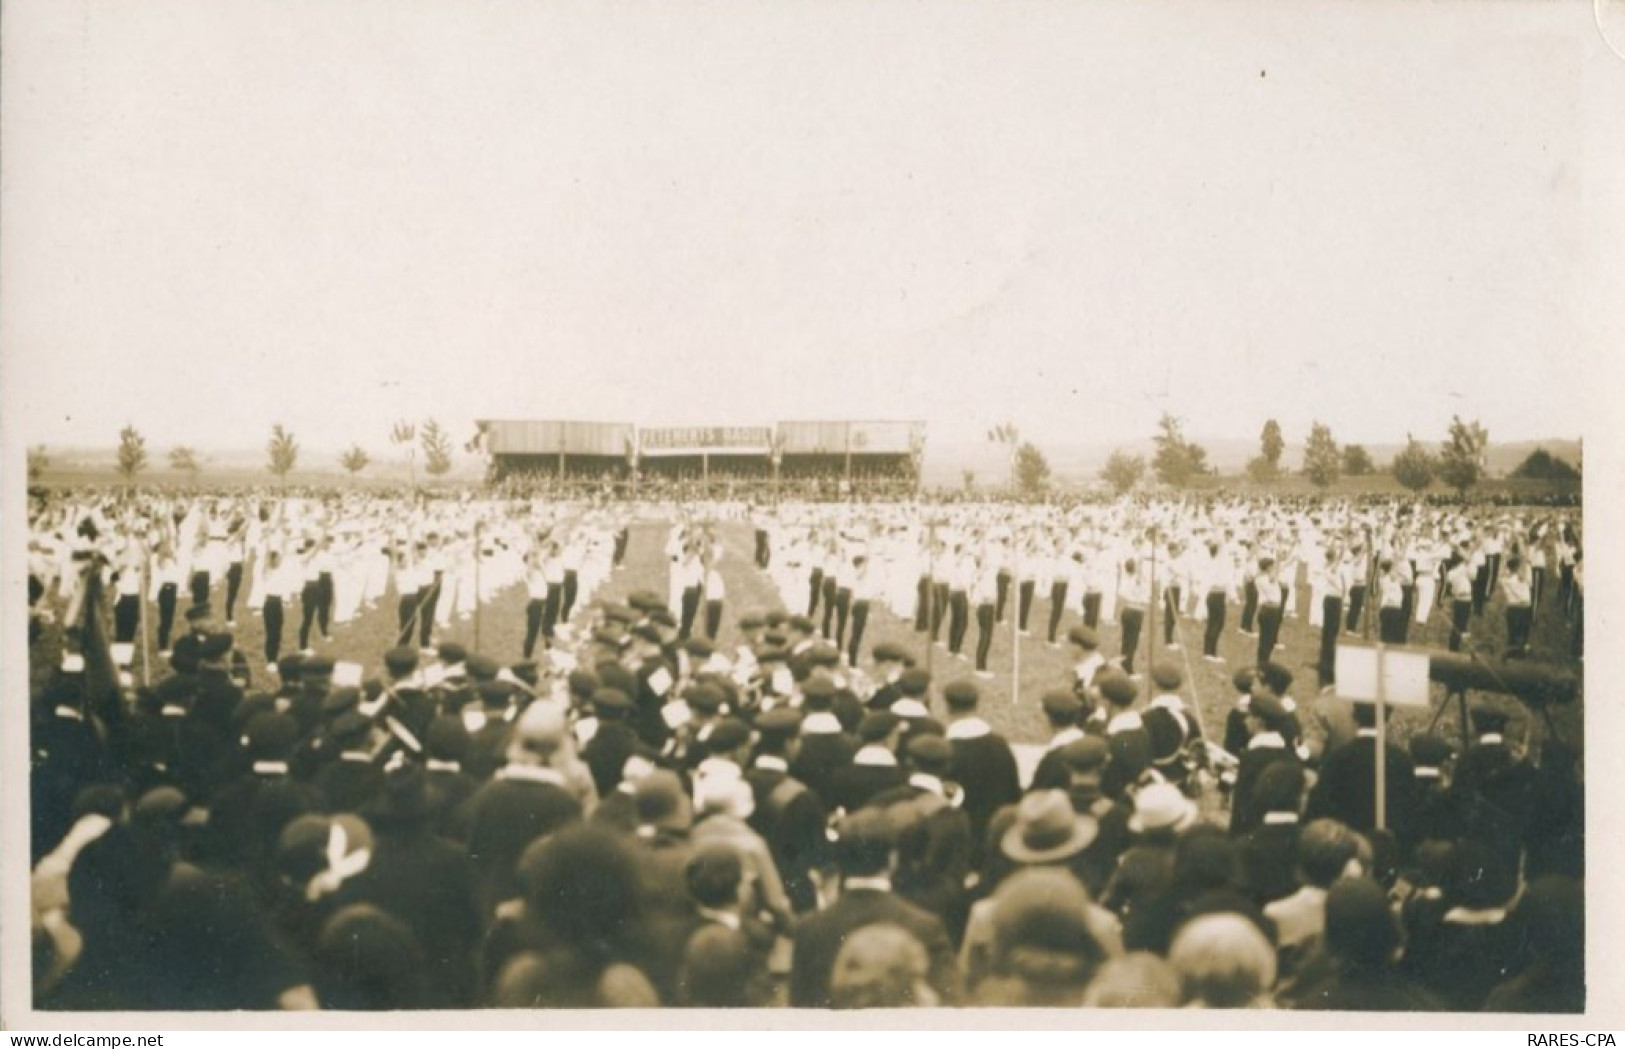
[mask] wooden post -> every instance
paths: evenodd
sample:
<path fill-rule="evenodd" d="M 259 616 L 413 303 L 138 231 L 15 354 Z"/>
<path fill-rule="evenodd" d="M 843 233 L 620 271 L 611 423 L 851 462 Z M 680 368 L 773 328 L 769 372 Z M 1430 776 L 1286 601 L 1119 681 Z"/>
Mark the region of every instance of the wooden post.
<path fill-rule="evenodd" d="M 474 579 L 475 599 L 473 631 L 475 652 L 481 651 L 481 610 L 483 602 L 483 593 L 481 587 L 481 563 L 483 556 L 481 537 L 481 522 L 476 518 L 473 534 L 474 544 Z"/>
<path fill-rule="evenodd" d="M 1021 648 L 1019 628 L 1020 619 L 1021 551 L 1019 537 L 1013 533 L 1012 538 L 1012 573 L 1010 598 L 1014 598 L 1011 609 L 1012 667 L 1011 682 L 1012 694 L 1011 698 L 1012 706 L 1020 702 L 1020 664 Z"/>
<path fill-rule="evenodd" d="M 151 549 L 143 548 L 142 573 L 138 603 L 142 650 L 142 687 L 149 687 L 151 682 L 151 661 L 148 630 L 148 615 L 147 610 L 151 573 Z"/>
<path fill-rule="evenodd" d="M 1386 829 L 1386 717 L 1385 704 L 1386 700 L 1384 676 L 1385 662 L 1385 647 L 1379 639 L 1376 649 L 1376 701 L 1375 724 L 1376 728 L 1375 809 L 1375 825 L 1378 830 Z"/>
<path fill-rule="evenodd" d="M 1150 542 L 1151 548 L 1148 609 L 1147 621 L 1148 645 L 1146 661 L 1147 673 L 1155 658 L 1157 614 L 1159 603 L 1159 596 L 1157 584 L 1158 534 L 1154 524 L 1150 530 Z"/>

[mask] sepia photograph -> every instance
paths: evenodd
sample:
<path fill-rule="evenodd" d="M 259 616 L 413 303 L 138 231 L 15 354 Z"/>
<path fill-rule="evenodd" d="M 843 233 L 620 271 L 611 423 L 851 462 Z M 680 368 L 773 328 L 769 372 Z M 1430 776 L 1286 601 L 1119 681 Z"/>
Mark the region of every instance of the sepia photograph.
<path fill-rule="evenodd" d="M 448 1015 L 522 1028 L 581 1011 L 812 1028 L 896 1009 L 915 1027 L 1018 1008 L 1052 1028 L 1198 1025 L 1360 1028 L 1365 1017 L 1552 1030 L 1617 1010 L 1596 932 L 1607 908 L 1616 729 L 1587 707 L 1587 582 L 1619 489 L 1611 411 L 1625 320 L 1625 13 L 1617 0 L 847 3 L 21 1 L 4 8 L 0 380 L 4 412 L 4 1026 L 91 1029 L 97 1018 L 343 1016 L 407 1028 Z M 1592 661 L 1615 656 L 1593 597 Z"/>

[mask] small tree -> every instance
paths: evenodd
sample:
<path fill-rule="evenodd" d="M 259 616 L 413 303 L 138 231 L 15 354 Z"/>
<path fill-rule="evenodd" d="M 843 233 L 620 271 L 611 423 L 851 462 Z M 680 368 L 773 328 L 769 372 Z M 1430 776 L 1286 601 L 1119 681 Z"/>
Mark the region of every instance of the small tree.
<path fill-rule="evenodd" d="M 1312 426 L 1304 451 L 1303 472 L 1316 487 L 1327 487 L 1334 483 L 1340 475 L 1342 462 L 1341 450 L 1328 427 L 1317 421 Z"/>
<path fill-rule="evenodd" d="M 34 445 L 27 450 L 27 477 L 30 484 L 38 483 L 41 479 L 45 470 L 48 469 L 50 461 L 44 445 Z"/>
<path fill-rule="evenodd" d="M 1441 446 L 1437 472 L 1440 479 L 1463 495 L 1483 478 L 1486 469 L 1487 431 L 1475 420 L 1467 423 L 1456 416 L 1452 419 L 1447 438 Z"/>
<path fill-rule="evenodd" d="M 1408 434 L 1406 447 L 1394 458 L 1391 468 L 1397 482 L 1410 491 L 1419 492 L 1430 486 L 1434 478 L 1435 466 L 1432 455 L 1424 445 Z"/>
<path fill-rule="evenodd" d="M 127 484 L 133 484 L 136 475 L 147 467 L 148 463 L 144 437 L 132 425 L 128 425 L 120 431 L 120 441 L 117 454 L 117 468 Z"/>
<path fill-rule="evenodd" d="M 1279 479 L 1279 465 L 1260 454 L 1249 461 L 1246 468 L 1249 476 L 1255 483 L 1267 484 Z"/>
<path fill-rule="evenodd" d="M 1369 453 L 1361 444 L 1348 444 L 1343 447 L 1342 458 L 1342 467 L 1345 474 L 1351 476 L 1365 476 L 1375 472 L 1375 465 Z"/>
<path fill-rule="evenodd" d="M 1100 473 L 1100 478 L 1120 496 L 1132 490 L 1140 481 L 1146 470 L 1146 462 L 1142 456 L 1132 456 L 1117 448 L 1112 452 Z"/>
<path fill-rule="evenodd" d="M 1565 460 L 1553 456 L 1543 448 L 1536 448 L 1525 459 L 1513 472 L 1512 476 L 1526 479 L 1571 481 L 1580 478 L 1580 472 Z"/>
<path fill-rule="evenodd" d="M 269 471 L 285 484 L 288 475 L 294 468 L 297 462 L 299 451 L 298 445 L 292 434 L 279 423 L 274 425 L 267 445 L 268 465 Z"/>
<path fill-rule="evenodd" d="M 1051 469 L 1046 457 L 1038 447 L 1030 442 L 1025 442 L 1019 446 L 1016 455 L 1016 482 L 1018 491 L 1027 495 L 1034 495 L 1040 493 L 1048 486 L 1051 476 Z"/>
<path fill-rule="evenodd" d="M 191 481 L 194 485 L 201 468 L 196 452 L 191 447 L 182 445 L 171 449 L 167 456 L 171 469 L 188 474 Z"/>
<path fill-rule="evenodd" d="M 450 471 L 452 464 L 452 446 L 450 438 L 435 420 L 430 419 L 423 426 L 421 432 L 421 442 L 424 455 L 426 473 L 437 478 Z"/>
<path fill-rule="evenodd" d="M 1276 420 L 1272 419 L 1266 421 L 1260 437 L 1262 458 L 1273 467 L 1278 469 L 1285 445 L 1280 425 Z"/>
<path fill-rule="evenodd" d="M 1182 487 L 1195 477 L 1207 473 L 1206 450 L 1184 438 L 1181 420 L 1165 412 L 1159 421 L 1159 432 L 1155 438 L 1156 450 L 1151 467 L 1161 482 L 1176 487 Z"/>
<path fill-rule="evenodd" d="M 340 462 L 343 469 L 353 476 L 358 475 L 370 465 L 370 458 L 367 452 L 358 445 L 354 445 L 342 454 Z"/>
<path fill-rule="evenodd" d="M 976 474 L 974 470 L 967 468 L 962 469 L 962 485 L 965 492 L 968 493 L 974 490 L 976 482 Z"/>
<path fill-rule="evenodd" d="M 416 425 L 410 422 L 402 420 L 393 425 L 390 435 L 390 442 L 403 449 L 407 460 L 410 482 L 415 488 Z"/>

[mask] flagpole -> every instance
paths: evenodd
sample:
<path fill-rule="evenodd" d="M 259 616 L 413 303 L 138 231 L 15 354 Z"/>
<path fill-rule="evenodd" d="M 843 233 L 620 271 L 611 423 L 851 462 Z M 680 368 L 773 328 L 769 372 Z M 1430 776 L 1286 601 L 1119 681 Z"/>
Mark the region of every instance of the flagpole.
<path fill-rule="evenodd" d="M 476 652 L 481 651 L 481 611 L 483 600 L 483 592 L 481 588 L 481 565 L 482 557 L 481 522 L 477 517 L 473 529 L 474 551 L 474 585 L 475 595 L 473 616 L 474 648 Z"/>
<path fill-rule="evenodd" d="M 1012 665 L 1011 686 L 1011 705 L 1018 705 L 1020 696 L 1020 665 L 1021 649 L 1019 627 L 1020 620 L 1021 566 L 1021 546 L 1018 533 L 1013 533 L 1012 538 L 1013 549 L 1011 586 L 1013 590 L 1014 606 L 1011 610 Z"/>

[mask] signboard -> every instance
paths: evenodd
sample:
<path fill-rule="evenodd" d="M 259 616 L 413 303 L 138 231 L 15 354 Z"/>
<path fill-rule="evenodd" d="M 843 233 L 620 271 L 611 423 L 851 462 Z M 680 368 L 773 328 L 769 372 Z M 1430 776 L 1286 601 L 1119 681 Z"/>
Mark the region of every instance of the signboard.
<path fill-rule="evenodd" d="M 1385 648 L 1381 655 L 1382 697 L 1388 705 L 1429 707 L 1430 703 L 1429 660 L 1427 653 L 1399 648 Z M 1375 647 L 1338 645 L 1335 658 L 1336 688 L 1339 697 L 1353 700 L 1376 701 L 1378 697 L 1379 654 Z"/>
<path fill-rule="evenodd" d="M 671 427 L 639 430 L 639 440 L 641 451 L 646 454 L 707 451 L 766 452 L 772 441 L 771 427 Z"/>

